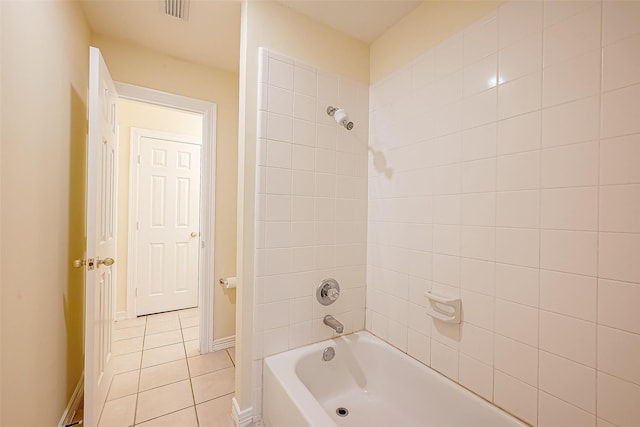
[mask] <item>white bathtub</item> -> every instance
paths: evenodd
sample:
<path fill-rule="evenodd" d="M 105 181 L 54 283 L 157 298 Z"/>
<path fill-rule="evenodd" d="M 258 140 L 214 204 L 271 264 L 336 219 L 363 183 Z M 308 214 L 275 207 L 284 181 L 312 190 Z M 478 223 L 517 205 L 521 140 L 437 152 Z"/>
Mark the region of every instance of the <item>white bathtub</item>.
<path fill-rule="evenodd" d="M 263 419 L 267 427 L 328 427 L 332 426 L 403 427 L 510 427 L 526 425 L 458 385 L 367 332 L 359 332 L 268 357 L 264 360 L 263 381 Z M 323 351 L 328 345 L 335 348 L 335 357 L 326 363 L 322 357 Z M 341 407 L 348 408 L 349 414 L 345 417 L 339 417 L 335 411 Z"/>

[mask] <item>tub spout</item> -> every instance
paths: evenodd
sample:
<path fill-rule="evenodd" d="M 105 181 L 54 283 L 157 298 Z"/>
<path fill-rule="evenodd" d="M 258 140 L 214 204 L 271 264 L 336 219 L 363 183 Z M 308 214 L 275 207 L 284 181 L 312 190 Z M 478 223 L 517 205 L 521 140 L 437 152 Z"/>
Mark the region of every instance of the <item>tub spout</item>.
<path fill-rule="evenodd" d="M 324 324 L 330 327 L 336 331 L 339 334 L 343 333 L 344 327 L 340 322 L 331 315 L 326 315 L 323 320 Z"/>

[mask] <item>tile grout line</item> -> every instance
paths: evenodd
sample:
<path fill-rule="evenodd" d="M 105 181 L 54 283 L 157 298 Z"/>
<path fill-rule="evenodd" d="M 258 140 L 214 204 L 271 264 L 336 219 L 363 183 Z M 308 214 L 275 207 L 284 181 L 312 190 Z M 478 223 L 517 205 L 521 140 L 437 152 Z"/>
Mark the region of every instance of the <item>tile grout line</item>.
<path fill-rule="evenodd" d="M 492 305 L 492 329 L 490 330 L 491 342 L 491 381 L 490 402 L 497 406 L 495 402 L 496 370 L 496 309 L 496 281 L 497 259 L 497 238 L 498 190 L 498 168 L 499 150 L 500 120 L 499 118 L 501 85 L 500 81 L 501 77 L 501 71 L 500 62 L 502 49 L 500 47 L 500 7 L 496 11 L 496 53 L 496 94 L 495 107 L 496 111 L 495 124 L 495 132 L 494 139 L 495 147 L 491 157 L 495 159 L 493 167 L 496 173 L 493 180 L 494 188 L 489 194 L 493 195 L 493 210 L 492 223 L 489 227 L 492 231 L 494 243 L 493 247 L 492 260 L 488 260 L 492 267 L 491 299 Z M 463 196 L 461 192 L 461 205 Z M 462 222 L 462 213 L 461 215 L 461 224 Z"/>
<path fill-rule="evenodd" d="M 187 370 L 190 387 L 192 399 L 193 399 L 193 407 L 195 414 L 196 419 L 196 423 L 198 427 L 200 426 L 200 422 L 197 409 L 195 395 L 193 388 L 190 365 L 188 361 L 187 352 L 184 339 L 184 334 L 182 326 L 182 320 L 178 314 L 178 319 L 180 326 L 180 331 L 182 338 L 182 343 L 186 366 L 187 364 Z"/>
<path fill-rule="evenodd" d="M 600 268 L 600 244 L 601 230 L 600 226 L 601 214 L 600 210 L 601 196 L 601 158 L 602 142 L 603 100 L 605 94 L 603 90 L 604 80 L 604 2 L 600 0 L 600 39 L 599 48 L 600 56 L 599 60 L 600 70 L 599 88 L 598 95 L 599 99 L 598 118 L 598 135 L 597 144 L 598 148 L 597 163 L 597 181 L 596 204 L 596 258 L 595 273 L 596 277 L 595 290 L 595 343 L 594 354 L 595 358 L 594 365 L 594 403 L 593 414 L 597 425 L 599 417 L 598 403 L 599 393 L 599 365 L 598 361 L 599 333 L 599 314 Z"/>
<path fill-rule="evenodd" d="M 541 4 L 540 24 L 541 28 L 540 36 L 541 40 L 540 57 L 540 99 L 539 112 L 540 110 L 538 151 L 539 155 L 538 162 L 538 186 L 536 190 L 538 194 L 538 208 L 537 229 L 538 247 L 536 272 L 537 278 L 537 285 L 536 324 L 537 328 L 536 345 L 536 379 L 535 392 L 536 396 L 535 425 L 539 425 L 540 421 L 540 406 L 541 387 L 540 383 L 541 323 L 542 316 L 540 307 L 541 295 L 542 246 L 543 224 L 543 174 L 544 134 L 544 114 L 545 108 L 551 109 L 555 106 L 549 106 L 545 107 L 545 97 L 544 93 L 545 83 L 545 37 L 547 30 L 544 25 L 545 13 L 545 4 L 544 0 Z"/>
<path fill-rule="evenodd" d="M 144 346 L 146 339 L 146 334 L 148 323 L 148 316 L 145 316 L 144 333 L 142 342 L 142 346 L 139 366 L 138 373 L 138 379 L 136 387 L 134 416 L 132 426 L 136 426 L 136 421 L 138 405 L 140 390 L 139 392 L 140 384 L 142 367 L 142 363 L 144 352 Z"/>
<path fill-rule="evenodd" d="M 194 407 L 194 411 L 195 410 L 195 406 L 188 406 L 184 408 L 177 409 L 168 413 L 156 416 L 152 418 L 145 420 L 140 424 L 136 424 L 131 427 L 139 427 L 143 425 L 141 424 L 147 423 L 151 421 L 157 420 L 167 416 L 172 415 L 178 412 L 183 411 L 192 407 Z M 180 426 L 175 426 L 178 427 Z"/>
<path fill-rule="evenodd" d="M 224 350 L 229 358 L 235 370 L 236 365 L 234 361 L 229 352 L 229 348 L 225 348 Z M 302 322 L 297 322 L 300 323 Z"/>

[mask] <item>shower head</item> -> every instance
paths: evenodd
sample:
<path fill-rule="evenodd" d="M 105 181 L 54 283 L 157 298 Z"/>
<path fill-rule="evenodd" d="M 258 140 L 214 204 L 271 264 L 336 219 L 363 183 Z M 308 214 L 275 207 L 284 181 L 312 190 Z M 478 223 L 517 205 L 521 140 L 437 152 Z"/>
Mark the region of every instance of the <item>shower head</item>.
<path fill-rule="evenodd" d="M 345 109 L 329 106 L 328 106 L 326 111 L 328 115 L 334 117 L 335 121 L 339 124 L 343 126 L 348 130 L 352 130 L 354 126 L 354 123 L 350 121 L 347 113 Z"/>

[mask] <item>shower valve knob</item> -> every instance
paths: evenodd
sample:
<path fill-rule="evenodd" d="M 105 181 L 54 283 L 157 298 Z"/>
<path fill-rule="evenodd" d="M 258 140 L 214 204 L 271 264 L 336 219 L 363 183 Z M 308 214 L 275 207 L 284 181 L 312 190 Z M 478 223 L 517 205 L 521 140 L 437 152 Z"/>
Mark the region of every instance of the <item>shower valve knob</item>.
<path fill-rule="evenodd" d="M 336 280 L 331 278 L 323 280 L 317 287 L 316 295 L 318 302 L 323 305 L 329 305 L 336 301 L 340 294 L 340 288 Z"/>

